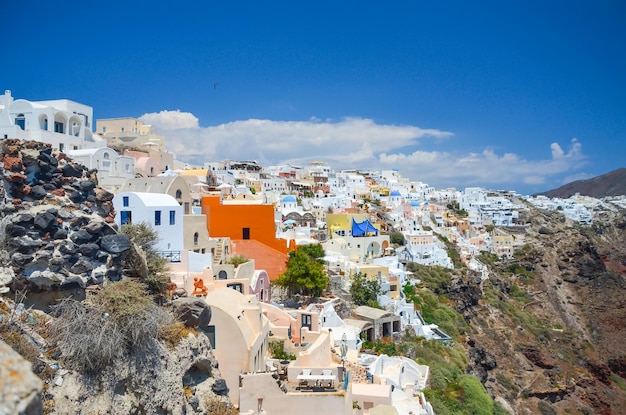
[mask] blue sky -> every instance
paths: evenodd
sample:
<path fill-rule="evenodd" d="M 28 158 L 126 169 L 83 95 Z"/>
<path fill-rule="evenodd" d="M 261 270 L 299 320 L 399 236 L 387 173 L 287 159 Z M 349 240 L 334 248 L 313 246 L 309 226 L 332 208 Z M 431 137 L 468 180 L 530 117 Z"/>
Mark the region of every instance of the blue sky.
<path fill-rule="evenodd" d="M 552 189 L 572 180 L 596 176 L 626 165 L 626 3 L 619 1 L 468 2 L 464 1 L 319 2 L 177 2 L 164 7 L 153 1 L 51 2 L 25 1 L 0 1 L 5 61 L 0 66 L 0 89 L 11 89 L 14 97 L 36 101 L 65 98 L 92 106 L 95 118 L 136 117 L 148 122 L 167 138 L 168 147 L 181 160 L 199 165 L 208 160 L 255 159 L 267 165 L 289 162 L 328 161 L 335 168 L 385 169 L 398 168 L 403 176 L 439 187 L 479 186 L 530 193 Z"/>

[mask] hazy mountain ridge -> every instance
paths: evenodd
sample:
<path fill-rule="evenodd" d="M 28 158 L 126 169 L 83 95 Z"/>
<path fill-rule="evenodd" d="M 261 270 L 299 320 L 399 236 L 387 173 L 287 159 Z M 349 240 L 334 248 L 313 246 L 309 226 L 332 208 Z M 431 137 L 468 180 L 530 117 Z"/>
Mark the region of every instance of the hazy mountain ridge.
<path fill-rule="evenodd" d="M 577 193 L 584 196 L 588 196 L 597 198 L 601 198 L 609 196 L 615 196 L 626 195 L 626 168 L 621 168 L 599 176 L 590 179 L 574 181 L 555 189 L 540 193 L 537 195 L 544 195 L 548 197 L 564 198 L 568 198 Z"/>

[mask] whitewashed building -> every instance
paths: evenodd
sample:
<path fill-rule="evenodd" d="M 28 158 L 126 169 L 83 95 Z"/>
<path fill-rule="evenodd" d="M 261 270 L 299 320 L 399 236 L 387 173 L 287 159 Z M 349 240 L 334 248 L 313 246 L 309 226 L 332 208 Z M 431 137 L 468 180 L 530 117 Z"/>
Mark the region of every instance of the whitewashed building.
<path fill-rule="evenodd" d="M 180 256 L 180 252 L 184 249 L 183 236 L 183 208 L 174 197 L 166 194 L 137 192 L 122 192 L 114 196 L 113 202 L 116 213 L 115 222 L 120 226 L 127 224 L 147 223 L 157 232 L 159 239 L 154 249 L 163 256 L 174 255 Z"/>
<path fill-rule="evenodd" d="M 102 147 L 98 148 L 89 148 L 69 151 L 68 154 L 71 158 L 85 166 L 89 169 L 97 169 L 98 184 L 102 187 L 114 193 L 120 189 L 126 180 L 133 179 L 135 175 L 135 160 L 133 157 L 121 156 L 114 150 L 108 147 Z"/>
<path fill-rule="evenodd" d="M 6 90 L 4 95 L 0 95 L 0 138 L 14 138 L 24 140 L 34 140 L 50 144 L 62 152 L 86 148 L 101 147 L 106 146 L 106 140 L 92 133 L 91 128 L 93 117 L 93 109 L 89 106 L 65 99 L 42 101 L 30 101 L 23 99 L 13 99 L 10 90 Z"/>

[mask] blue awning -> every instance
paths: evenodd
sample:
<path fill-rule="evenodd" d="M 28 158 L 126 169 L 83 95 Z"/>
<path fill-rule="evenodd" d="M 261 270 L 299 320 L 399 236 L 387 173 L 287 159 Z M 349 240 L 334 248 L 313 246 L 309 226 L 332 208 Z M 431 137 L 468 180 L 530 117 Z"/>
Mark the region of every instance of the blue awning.
<path fill-rule="evenodd" d="M 367 236 L 368 233 L 374 233 L 378 237 L 378 229 L 371 224 L 367 218 L 364 222 L 357 223 L 353 217 L 352 219 L 352 236 Z"/>

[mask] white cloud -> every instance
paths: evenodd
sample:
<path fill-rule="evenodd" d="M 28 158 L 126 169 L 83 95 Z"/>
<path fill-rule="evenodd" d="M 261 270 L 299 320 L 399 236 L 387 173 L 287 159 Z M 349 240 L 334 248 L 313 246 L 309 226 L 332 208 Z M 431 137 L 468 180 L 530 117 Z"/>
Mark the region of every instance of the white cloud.
<path fill-rule="evenodd" d="M 138 118 L 139 120 L 146 124 L 151 124 L 156 130 L 173 130 L 180 129 L 197 128 L 199 124 L 197 117 L 190 113 L 178 110 L 172 111 L 164 110 L 157 113 L 147 113 Z"/>
<path fill-rule="evenodd" d="M 525 185 L 542 185 L 557 176 L 573 171 L 585 164 L 585 157 L 582 152 L 582 145 L 574 138 L 567 153 L 563 151 L 559 145 L 554 143 L 550 146 L 552 151 L 552 158 L 536 160 L 530 160 L 513 153 L 496 154 L 492 149 L 486 149 L 479 153 L 460 154 L 449 152 L 426 153 L 422 151 L 417 151 L 411 154 L 398 153 L 394 154 L 381 153 L 379 157 L 379 163 L 387 168 L 394 167 L 398 168 L 403 176 L 423 181 L 432 185 L 443 183 L 460 188 L 473 185 L 478 186 L 512 189 Z M 554 151 L 557 146 L 560 151 Z"/>
<path fill-rule="evenodd" d="M 265 166 L 288 162 L 302 164 L 312 161 L 327 161 L 334 168 L 354 168 L 372 170 L 398 168 L 402 176 L 425 182 L 437 187 L 451 187 L 478 186 L 514 189 L 524 185 L 540 185 L 574 172 L 586 162 L 578 139 L 572 139 L 567 152 L 557 142 L 550 145 L 551 154 L 543 159 L 532 160 L 513 153 L 498 154 L 488 147 L 479 152 L 443 151 L 426 151 L 427 145 L 438 139 L 446 139 L 454 136 L 450 132 L 407 125 L 380 125 L 370 119 L 350 118 L 334 121 L 312 118 L 306 121 L 277 121 L 258 119 L 236 121 L 215 126 L 199 127 L 197 118 L 191 114 L 178 111 L 163 111 L 159 113 L 146 114 L 140 118 L 153 125 L 157 131 L 166 136 L 168 149 L 180 160 L 201 166 L 205 161 L 224 160 L 257 160 Z M 457 149 L 458 145 L 449 148 Z"/>

